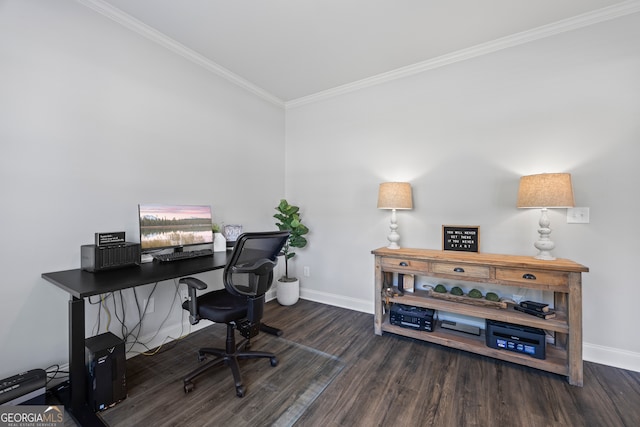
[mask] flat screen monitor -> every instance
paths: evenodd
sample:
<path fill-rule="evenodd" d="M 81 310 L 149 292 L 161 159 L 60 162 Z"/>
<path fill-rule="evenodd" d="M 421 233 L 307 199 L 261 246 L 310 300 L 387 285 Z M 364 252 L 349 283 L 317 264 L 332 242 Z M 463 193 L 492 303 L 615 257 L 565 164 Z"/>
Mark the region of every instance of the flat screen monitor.
<path fill-rule="evenodd" d="M 202 205 L 139 204 L 139 217 L 141 250 L 146 253 L 153 252 L 157 250 L 172 248 L 181 248 L 186 246 L 212 244 L 213 240 L 211 207 Z"/>

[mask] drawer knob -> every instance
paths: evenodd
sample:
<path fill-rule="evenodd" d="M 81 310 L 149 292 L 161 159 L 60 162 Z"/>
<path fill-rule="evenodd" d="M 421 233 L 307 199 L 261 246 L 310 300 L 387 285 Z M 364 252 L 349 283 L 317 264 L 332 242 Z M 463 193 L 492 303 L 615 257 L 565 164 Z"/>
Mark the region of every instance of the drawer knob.
<path fill-rule="evenodd" d="M 407 267 L 408 265 L 409 264 L 403 261 L 398 264 L 403 267 Z"/>
<path fill-rule="evenodd" d="M 458 267 L 457 267 L 453 269 L 453 271 L 459 273 L 463 273 L 465 272 L 464 268 Z"/>
<path fill-rule="evenodd" d="M 523 275 L 522 278 L 528 280 L 535 280 L 537 279 L 535 275 L 533 274 L 527 273 Z"/>

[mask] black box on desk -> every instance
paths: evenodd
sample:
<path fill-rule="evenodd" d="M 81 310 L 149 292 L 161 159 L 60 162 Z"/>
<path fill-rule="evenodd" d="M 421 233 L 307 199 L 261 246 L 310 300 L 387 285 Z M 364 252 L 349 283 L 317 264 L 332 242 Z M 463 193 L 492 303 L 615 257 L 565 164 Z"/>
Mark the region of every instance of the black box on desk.
<path fill-rule="evenodd" d="M 434 317 L 435 311 L 431 309 L 394 303 L 390 310 L 390 323 L 393 325 L 425 331 L 433 332 L 434 326 Z"/>
<path fill-rule="evenodd" d="M 491 348 L 502 349 L 519 353 L 525 354 L 538 359 L 545 359 L 546 335 L 542 329 L 502 322 L 486 319 L 486 328 L 485 333 L 486 341 L 486 345 Z"/>
<path fill-rule="evenodd" d="M 120 338 L 109 332 L 85 339 L 85 357 L 87 369 L 88 389 L 88 403 L 96 411 L 103 410 L 125 399 L 127 394 L 126 385 L 126 361 L 124 343 Z"/>
<path fill-rule="evenodd" d="M 141 247 L 139 243 L 127 243 L 106 246 L 86 245 L 81 245 L 81 268 L 86 271 L 93 272 L 129 267 L 139 265 L 141 260 Z"/>

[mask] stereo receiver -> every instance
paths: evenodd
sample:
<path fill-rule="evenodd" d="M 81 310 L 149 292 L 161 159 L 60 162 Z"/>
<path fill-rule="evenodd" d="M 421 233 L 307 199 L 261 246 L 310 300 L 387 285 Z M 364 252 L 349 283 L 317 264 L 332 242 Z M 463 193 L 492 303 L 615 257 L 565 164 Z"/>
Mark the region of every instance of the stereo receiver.
<path fill-rule="evenodd" d="M 393 325 L 431 332 L 434 328 L 434 322 L 433 318 L 436 311 L 427 308 L 417 307 L 394 303 L 390 310 L 390 323 Z"/>

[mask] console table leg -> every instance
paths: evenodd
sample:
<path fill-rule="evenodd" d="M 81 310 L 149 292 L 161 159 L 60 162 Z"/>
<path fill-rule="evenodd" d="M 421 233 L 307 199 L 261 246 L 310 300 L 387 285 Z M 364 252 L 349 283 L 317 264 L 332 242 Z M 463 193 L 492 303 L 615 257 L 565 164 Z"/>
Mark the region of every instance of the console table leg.
<path fill-rule="evenodd" d="M 569 332 L 568 353 L 569 383 L 578 386 L 583 386 L 583 366 L 582 329 L 582 317 L 581 313 L 582 303 L 582 297 L 581 274 L 571 273 L 569 276 L 569 295 L 568 312 Z"/>

